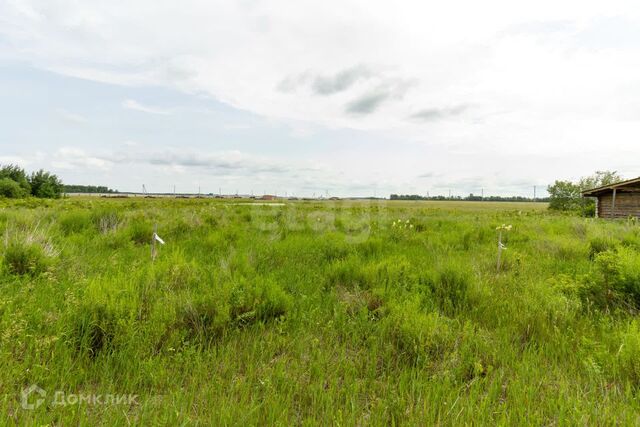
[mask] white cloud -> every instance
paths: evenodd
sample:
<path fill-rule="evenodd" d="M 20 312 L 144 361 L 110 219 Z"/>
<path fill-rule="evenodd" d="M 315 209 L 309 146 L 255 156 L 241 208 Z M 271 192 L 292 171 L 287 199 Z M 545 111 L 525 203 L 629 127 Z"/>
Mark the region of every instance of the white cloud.
<path fill-rule="evenodd" d="M 5 165 L 14 164 L 23 167 L 27 166 L 30 162 L 29 160 L 23 157 L 19 156 L 0 156 L 0 165 Z"/>
<path fill-rule="evenodd" d="M 59 149 L 55 152 L 51 161 L 52 166 L 59 169 L 90 169 L 107 170 L 111 169 L 113 165 L 113 161 L 99 156 L 87 154 L 84 150 L 72 147 L 64 147 Z"/>
<path fill-rule="evenodd" d="M 55 0 L 44 2 L 25 0 L 0 4 L 0 36 L 7 40 L 0 57 L 23 61 L 68 75 L 129 86 L 164 86 L 195 94 L 208 94 L 235 107 L 277 121 L 285 121 L 292 134 L 306 143 L 325 129 L 359 129 L 408 151 L 390 155 L 390 150 L 349 149 L 321 156 L 325 162 L 348 171 L 342 182 L 367 182 L 367 175 L 394 185 L 412 184 L 423 173 L 446 174 L 458 183 L 496 170 L 547 183 L 561 172 L 573 176 L 625 164 L 632 174 L 634 166 L 610 153 L 636 153 L 640 134 L 640 88 L 636 82 L 640 71 L 640 4 L 621 0 L 602 1 L 586 0 L 515 2 L 507 0 L 430 2 L 414 1 L 395 3 L 368 0 L 231 2 L 186 0 L 178 6 L 150 1 L 114 2 Z M 164 116 L 174 111 L 126 99 L 123 108 Z M 167 156 L 187 171 L 191 160 L 234 162 L 224 157 L 190 159 Z M 489 185 L 506 187 L 506 179 L 486 178 Z"/>
<path fill-rule="evenodd" d="M 73 113 L 64 109 L 60 109 L 56 110 L 57 115 L 63 120 L 69 122 L 79 124 L 84 124 L 88 122 L 88 120 L 83 116 L 79 114 L 75 113 Z"/>
<path fill-rule="evenodd" d="M 419 1 L 390 5 L 386 2 L 277 2 L 218 2 L 183 4 L 178 9 L 143 0 L 121 8 L 118 1 L 106 7 L 96 1 L 75 2 L 55 0 L 44 3 L 29 1 L 7 4 L 0 10 L 8 23 L 1 31 L 19 46 L 13 54 L 70 74 L 127 84 L 164 84 L 195 91 L 205 91 L 240 108 L 270 117 L 311 120 L 333 126 L 351 126 L 376 129 L 397 126 L 417 111 L 475 102 L 487 109 L 506 103 L 522 111 L 533 109 L 539 111 L 559 104 L 560 108 L 578 107 L 597 85 L 599 95 L 609 96 L 636 75 L 639 65 L 634 56 L 589 45 L 589 39 L 580 36 L 604 18 L 623 14 L 628 23 L 637 23 L 639 7 L 629 2 L 540 1 L 533 4 L 497 0 L 486 2 L 456 1 L 435 5 Z M 409 79 L 418 83 L 402 97 L 365 105 L 365 115 L 349 114 L 349 105 L 358 107 L 358 100 L 374 99 L 370 92 L 387 79 Z M 288 76 L 313 75 L 310 83 L 313 90 L 286 92 L 277 88 Z M 162 115 L 168 111 L 126 100 L 125 107 Z M 583 109 L 598 103 L 592 98 Z"/>
<path fill-rule="evenodd" d="M 168 148 L 160 150 L 142 150 L 132 151 L 133 146 L 128 146 L 124 151 L 98 152 L 90 152 L 74 147 L 63 147 L 53 152 L 52 165 L 57 168 L 62 169 L 82 168 L 108 170 L 117 165 L 129 164 L 137 166 L 146 165 L 168 171 L 184 172 L 190 169 L 196 169 L 206 174 L 217 175 L 237 175 L 248 176 L 260 174 L 271 175 L 278 175 L 303 172 L 315 172 L 317 168 L 309 164 L 301 164 L 291 165 L 270 157 L 261 157 L 241 152 L 237 150 L 216 152 L 210 151 L 197 151 L 190 149 L 184 149 Z"/>
<path fill-rule="evenodd" d="M 123 108 L 142 112 L 152 114 L 167 115 L 172 113 L 168 110 L 142 104 L 136 101 L 131 99 L 126 99 L 122 104 Z"/>

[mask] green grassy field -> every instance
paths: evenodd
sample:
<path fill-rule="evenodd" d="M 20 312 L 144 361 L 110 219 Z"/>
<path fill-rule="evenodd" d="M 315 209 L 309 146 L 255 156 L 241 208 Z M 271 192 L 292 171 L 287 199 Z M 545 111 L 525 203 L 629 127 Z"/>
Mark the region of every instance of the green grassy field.
<path fill-rule="evenodd" d="M 640 327 L 635 311 L 640 302 L 640 226 L 634 221 L 611 222 L 548 214 L 544 204 L 448 202 L 297 202 L 279 206 L 249 205 L 217 200 L 119 199 L 71 199 L 55 201 L 0 201 L 1 270 L 0 291 L 0 414 L 8 424 L 91 425 L 364 425 L 433 424 L 590 425 L 639 423 Z M 504 238 L 506 247 L 500 272 L 496 267 L 498 225 L 513 225 Z M 166 245 L 159 245 L 156 261 L 151 261 L 150 241 L 155 224 Z M 40 401 L 37 391 L 23 400 L 21 391 L 35 383 L 47 393 Z"/>

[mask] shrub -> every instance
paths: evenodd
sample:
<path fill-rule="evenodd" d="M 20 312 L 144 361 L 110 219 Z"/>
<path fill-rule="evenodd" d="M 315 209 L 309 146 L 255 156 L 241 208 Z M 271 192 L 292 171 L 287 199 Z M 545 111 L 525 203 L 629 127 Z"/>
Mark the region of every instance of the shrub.
<path fill-rule="evenodd" d="M 549 209 L 563 211 L 579 210 L 583 202 L 580 192 L 581 190 L 580 186 L 569 181 L 560 181 L 556 180 L 553 185 L 548 186 L 547 190 L 550 195 Z"/>
<path fill-rule="evenodd" d="M 7 248 L 4 254 L 3 263 L 5 267 L 11 274 L 18 275 L 28 275 L 35 276 L 47 270 L 50 263 L 42 247 L 36 244 L 28 244 L 13 242 Z"/>
<path fill-rule="evenodd" d="M 29 178 L 29 183 L 31 187 L 31 192 L 35 197 L 42 198 L 58 198 L 61 196 L 63 189 L 63 184 L 57 176 L 41 169 L 38 171 L 31 174 Z"/>
<path fill-rule="evenodd" d="M 25 197 L 27 194 L 25 190 L 16 182 L 9 178 L 0 178 L 0 197 L 15 198 Z"/>
<path fill-rule="evenodd" d="M 584 203 L 583 202 L 582 214 L 583 216 L 591 218 L 596 216 L 596 207 L 594 202 L 590 202 L 588 201 Z"/>
<path fill-rule="evenodd" d="M 599 254 L 596 258 L 596 262 L 600 275 L 599 283 L 601 286 L 601 291 L 612 294 L 612 297 L 621 297 L 622 301 L 617 301 L 630 304 L 637 308 L 640 308 L 640 253 L 625 247 L 621 247 L 615 251 L 609 250 Z"/>
<path fill-rule="evenodd" d="M 26 172 L 21 168 L 16 165 L 5 165 L 0 168 L 0 179 L 8 179 L 18 184 L 21 190 L 21 195 L 16 197 L 24 197 L 31 194 L 31 188 Z"/>

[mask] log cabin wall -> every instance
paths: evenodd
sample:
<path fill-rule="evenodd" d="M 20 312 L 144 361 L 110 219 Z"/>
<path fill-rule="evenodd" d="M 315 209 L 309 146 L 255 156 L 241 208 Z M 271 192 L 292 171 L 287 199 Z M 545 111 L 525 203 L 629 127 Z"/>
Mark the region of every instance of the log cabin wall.
<path fill-rule="evenodd" d="M 618 189 L 616 194 L 615 207 L 612 212 L 613 202 L 612 204 L 613 192 L 601 195 L 598 198 L 598 218 L 627 218 L 631 216 L 640 217 L 640 192 L 625 192 L 621 189 Z"/>

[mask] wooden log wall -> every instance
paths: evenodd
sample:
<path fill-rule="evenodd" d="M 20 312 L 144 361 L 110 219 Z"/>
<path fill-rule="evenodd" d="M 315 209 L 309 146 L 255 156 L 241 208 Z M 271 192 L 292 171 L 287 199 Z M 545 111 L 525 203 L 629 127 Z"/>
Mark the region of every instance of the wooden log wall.
<path fill-rule="evenodd" d="M 640 192 L 627 192 L 618 188 L 615 200 L 615 207 L 612 215 L 612 204 L 613 194 L 611 193 L 599 196 L 598 207 L 598 217 L 603 218 L 627 218 L 631 216 L 640 217 Z"/>

